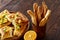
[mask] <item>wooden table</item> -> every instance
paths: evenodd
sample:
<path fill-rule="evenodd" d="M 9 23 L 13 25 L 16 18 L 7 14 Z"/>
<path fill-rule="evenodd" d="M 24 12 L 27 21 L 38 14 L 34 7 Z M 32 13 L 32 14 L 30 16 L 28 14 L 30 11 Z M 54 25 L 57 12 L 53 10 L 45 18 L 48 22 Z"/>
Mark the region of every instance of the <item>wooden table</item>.
<path fill-rule="evenodd" d="M 52 12 L 47 24 L 46 29 L 46 35 L 45 39 L 48 40 L 60 40 L 60 0 L 45 0 L 46 4 L 47 4 L 49 9 L 53 11 Z M 0 12 L 4 10 L 4 9 L 8 9 L 10 11 L 20 11 L 24 14 L 30 19 L 29 15 L 28 15 L 26 11 L 29 9 L 33 10 L 32 9 L 32 4 L 36 2 L 36 4 L 37 2 L 40 6 L 42 2 L 42 0 L 0 0 Z M 31 21 L 32 20 L 30 20 L 30 21 Z M 31 27 L 30 28 L 31 30 Z"/>

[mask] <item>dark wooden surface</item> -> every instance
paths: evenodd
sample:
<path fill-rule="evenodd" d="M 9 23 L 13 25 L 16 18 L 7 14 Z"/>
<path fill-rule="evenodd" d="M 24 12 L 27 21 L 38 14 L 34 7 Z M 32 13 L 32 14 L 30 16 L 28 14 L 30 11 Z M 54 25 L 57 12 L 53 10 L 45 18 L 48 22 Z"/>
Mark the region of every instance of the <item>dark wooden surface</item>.
<path fill-rule="evenodd" d="M 52 12 L 47 24 L 46 29 L 46 35 L 45 39 L 48 40 L 60 40 L 60 0 L 45 0 L 46 3 L 48 7 Z M 26 11 L 29 9 L 33 10 L 32 9 L 32 4 L 35 2 L 39 4 L 40 5 L 42 4 L 40 3 L 44 0 L 0 0 L 0 12 L 4 10 L 4 9 L 8 9 L 10 11 L 20 11 L 24 14 L 30 19 L 30 18 Z M 31 30 L 31 27 L 30 28 Z"/>

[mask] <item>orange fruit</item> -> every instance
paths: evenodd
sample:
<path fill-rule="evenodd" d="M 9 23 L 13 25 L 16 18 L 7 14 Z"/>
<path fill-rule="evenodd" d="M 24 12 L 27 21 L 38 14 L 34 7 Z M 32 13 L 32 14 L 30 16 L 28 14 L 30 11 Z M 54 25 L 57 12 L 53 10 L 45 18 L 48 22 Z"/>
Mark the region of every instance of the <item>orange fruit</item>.
<path fill-rule="evenodd" d="M 24 36 L 24 40 L 35 40 L 37 36 L 36 32 L 32 30 L 28 31 L 27 31 Z"/>

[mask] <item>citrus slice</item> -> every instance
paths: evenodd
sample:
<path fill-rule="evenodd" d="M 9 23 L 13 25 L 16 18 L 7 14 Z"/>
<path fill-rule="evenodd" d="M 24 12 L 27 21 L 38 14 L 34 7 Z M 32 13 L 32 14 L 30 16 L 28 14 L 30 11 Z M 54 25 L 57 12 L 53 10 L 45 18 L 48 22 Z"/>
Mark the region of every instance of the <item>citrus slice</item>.
<path fill-rule="evenodd" d="M 29 31 L 27 31 L 24 36 L 24 40 L 35 40 L 37 36 L 36 32 L 31 30 Z"/>

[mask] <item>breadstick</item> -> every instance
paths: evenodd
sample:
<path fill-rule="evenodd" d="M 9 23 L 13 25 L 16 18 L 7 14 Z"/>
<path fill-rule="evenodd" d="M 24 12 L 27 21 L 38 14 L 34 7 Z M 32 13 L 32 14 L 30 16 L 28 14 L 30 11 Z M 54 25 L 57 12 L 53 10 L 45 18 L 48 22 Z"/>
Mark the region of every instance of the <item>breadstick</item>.
<path fill-rule="evenodd" d="M 44 18 L 40 21 L 39 25 L 40 27 L 45 25 L 46 24 L 51 12 L 51 10 L 48 10 Z"/>
<path fill-rule="evenodd" d="M 37 12 L 38 6 L 37 2 L 36 4 L 35 2 L 33 5 L 33 11 L 36 18 L 37 21 L 38 19 Z"/>
<path fill-rule="evenodd" d="M 43 12 L 43 10 L 41 6 L 38 6 L 37 14 L 38 16 L 38 23 L 40 21 L 42 17 L 41 16 Z"/>
<path fill-rule="evenodd" d="M 45 2 L 42 2 L 43 11 L 44 11 L 43 15 L 44 17 L 48 9 L 47 4 L 46 6 Z"/>
<path fill-rule="evenodd" d="M 35 25 L 37 25 L 36 17 L 35 16 L 31 10 L 27 10 L 27 12 L 31 17 L 32 23 Z"/>

